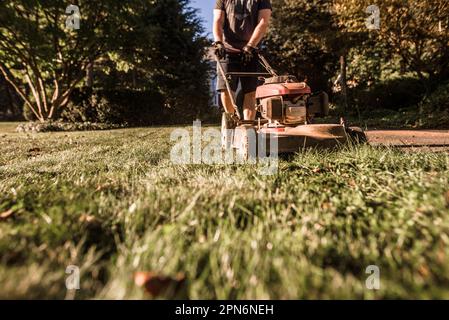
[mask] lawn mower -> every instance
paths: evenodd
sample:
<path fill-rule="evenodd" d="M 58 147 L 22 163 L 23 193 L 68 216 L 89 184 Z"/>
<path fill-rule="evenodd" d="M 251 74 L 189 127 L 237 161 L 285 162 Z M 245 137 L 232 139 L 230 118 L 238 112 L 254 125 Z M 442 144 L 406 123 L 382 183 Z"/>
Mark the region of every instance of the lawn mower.
<path fill-rule="evenodd" d="M 299 82 L 295 76 L 287 75 L 279 76 L 261 53 L 257 52 L 258 61 L 267 72 L 231 72 L 225 73 L 219 58 L 216 57 L 218 71 L 224 79 L 235 113 L 222 113 L 222 148 L 227 149 L 234 149 L 241 158 L 247 159 L 256 154 L 260 155 L 259 151 L 262 147 L 265 153 L 270 154 L 271 139 L 277 139 L 277 153 L 294 153 L 305 147 L 330 148 L 353 141 L 362 142 L 366 140 L 365 135 L 361 128 L 347 127 L 342 117 L 340 124 L 313 124 L 315 117 L 326 117 L 329 113 L 329 102 L 328 95 L 324 92 L 314 94 L 306 82 Z M 243 120 L 229 83 L 232 77 L 256 77 L 263 83 L 256 89 L 256 105 L 257 115 L 255 120 Z M 262 135 L 266 139 L 254 139 Z"/>

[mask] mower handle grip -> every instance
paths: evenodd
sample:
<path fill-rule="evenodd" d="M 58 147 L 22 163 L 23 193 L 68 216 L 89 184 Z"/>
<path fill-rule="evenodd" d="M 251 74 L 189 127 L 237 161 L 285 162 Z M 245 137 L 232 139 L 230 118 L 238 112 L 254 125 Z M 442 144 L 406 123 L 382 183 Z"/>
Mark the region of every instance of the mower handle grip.
<path fill-rule="evenodd" d="M 273 76 L 277 76 L 277 72 L 273 69 L 266 59 L 261 53 L 261 51 L 259 48 L 255 48 L 255 54 L 261 64 L 268 72 L 270 74 Z M 242 53 L 242 50 L 231 48 L 226 48 L 226 52 L 232 54 L 238 54 Z M 218 56 L 214 53 L 217 62 L 220 63 L 220 60 Z"/>

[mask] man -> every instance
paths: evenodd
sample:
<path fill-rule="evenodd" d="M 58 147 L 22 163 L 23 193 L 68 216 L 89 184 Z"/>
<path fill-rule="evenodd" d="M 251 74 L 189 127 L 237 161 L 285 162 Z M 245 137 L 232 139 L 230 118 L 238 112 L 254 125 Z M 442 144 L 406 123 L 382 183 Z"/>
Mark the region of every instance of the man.
<path fill-rule="evenodd" d="M 214 12 L 214 20 L 213 31 L 215 40 L 214 44 L 215 52 L 222 62 L 223 69 L 227 72 L 257 72 L 259 63 L 255 53 L 269 26 L 272 10 L 271 4 L 270 0 L 217 0 Z M 245 120 L 254 120 L 256 115 L 255 97 L 255 93 L 258 83 L 258 78 L 242 78 L 238 79 L 233 79 L 230 84 L 232 92 L 235 92 L 240 81 L 244 97 L 243 112 Z M 221 99 L 226 112 L 230 113 L 234 113 L 234 109 L 223 79 L 219 72 L 217 87 L 217 91 L 221 92 Z"/>

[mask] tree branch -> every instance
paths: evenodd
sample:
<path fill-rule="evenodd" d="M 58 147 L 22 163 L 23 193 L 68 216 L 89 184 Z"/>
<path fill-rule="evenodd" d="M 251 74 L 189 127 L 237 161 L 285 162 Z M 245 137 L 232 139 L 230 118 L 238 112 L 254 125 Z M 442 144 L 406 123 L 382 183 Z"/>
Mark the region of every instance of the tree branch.
<path fill-rule="evenodd" d="M 11 85 L 29 108 L 30 108 L 37 118 L 41 121 L 43 121 L 43 120 L 36 111 L 31 102 L 26 96 L 26 95 L 9 75 L 5 66 L 1 63 L 0 64 L 0 70 L 2 73 L 6 81 L 11 84 Z"/>
<path fill-rule="evenodd" d="M 36 90 L 28 73 L 28 71 L 25 77 L 25 78 L 32 92 L 36 102 L 40 116 L 43 117 L 41 104 L 40 97 L 36 91 Z"/>

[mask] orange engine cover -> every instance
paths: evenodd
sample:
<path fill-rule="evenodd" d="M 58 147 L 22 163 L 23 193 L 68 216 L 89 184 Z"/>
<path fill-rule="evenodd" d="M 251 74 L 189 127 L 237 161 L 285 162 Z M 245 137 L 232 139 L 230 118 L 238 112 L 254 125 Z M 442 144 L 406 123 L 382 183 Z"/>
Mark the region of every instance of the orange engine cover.
<path fill-rule="evenodd" d="M 311 94 L 311 89 L 306 83 L 302 82 L 297 82 L 293 83 L 285 83 L 265 84 L 258 87 L 256 91 L 256 99 L 262 99 L 271 97 L 276 96 L 299 95 L 307 94 Z"/>

